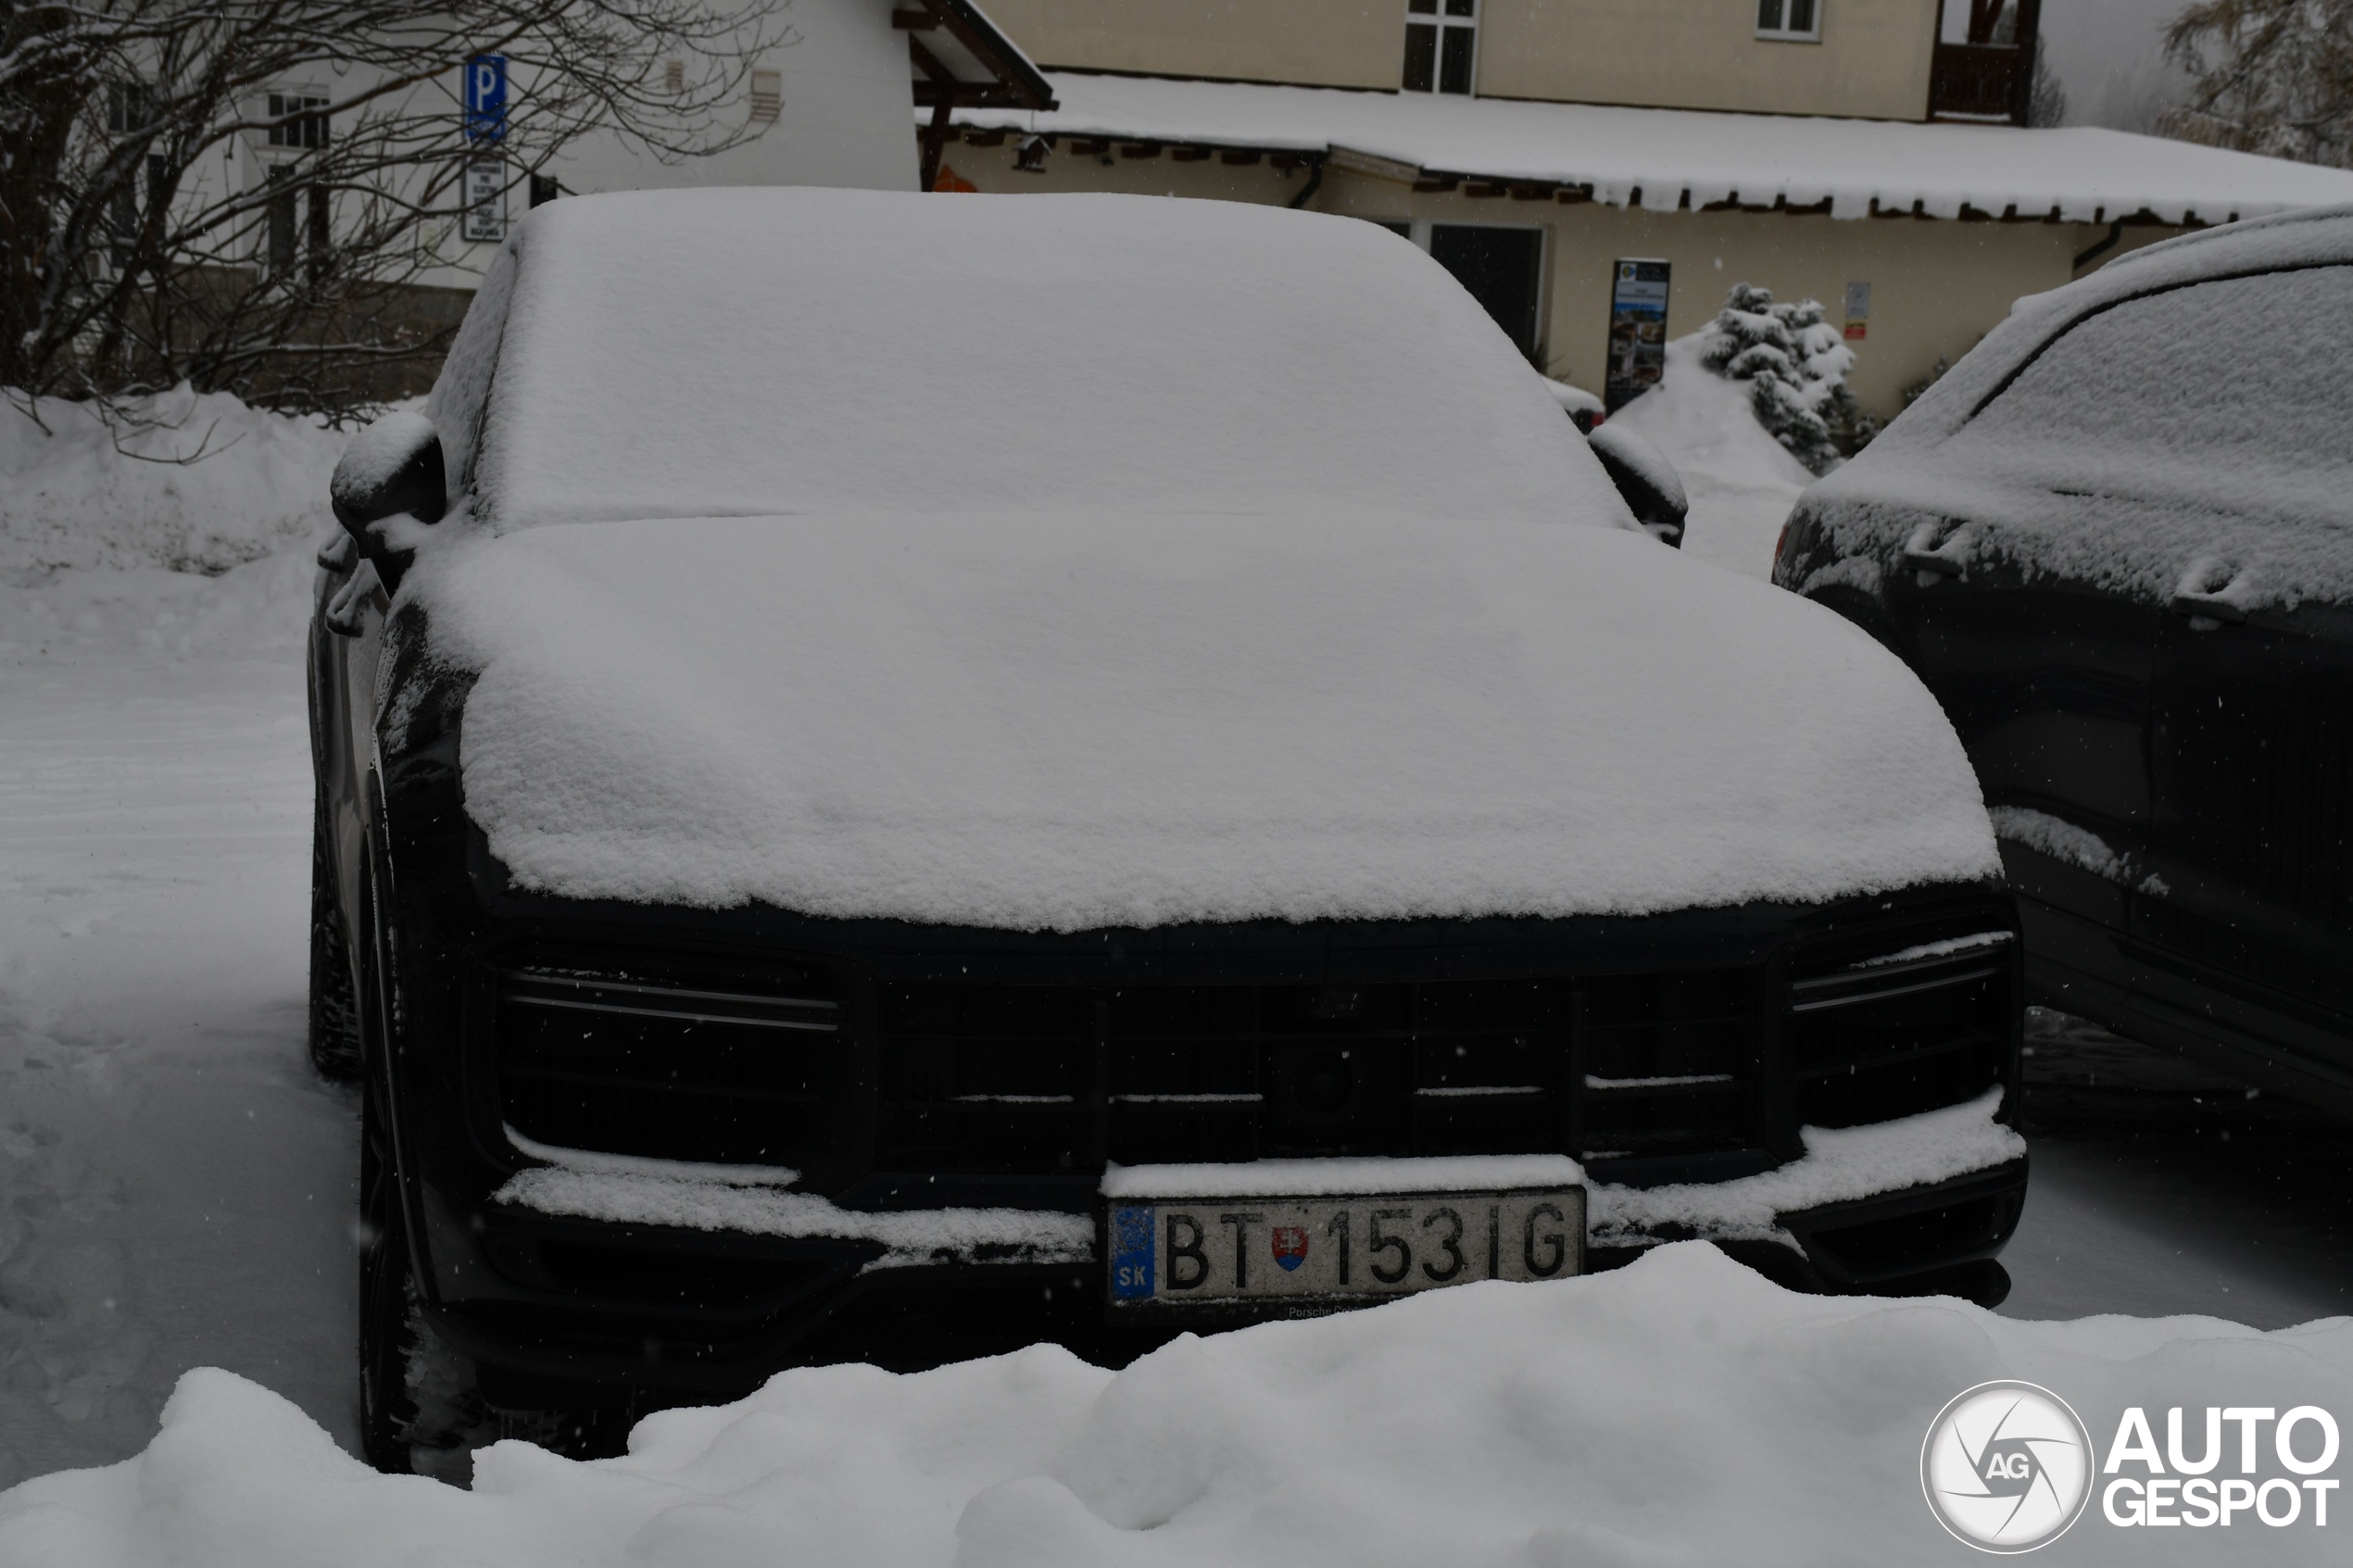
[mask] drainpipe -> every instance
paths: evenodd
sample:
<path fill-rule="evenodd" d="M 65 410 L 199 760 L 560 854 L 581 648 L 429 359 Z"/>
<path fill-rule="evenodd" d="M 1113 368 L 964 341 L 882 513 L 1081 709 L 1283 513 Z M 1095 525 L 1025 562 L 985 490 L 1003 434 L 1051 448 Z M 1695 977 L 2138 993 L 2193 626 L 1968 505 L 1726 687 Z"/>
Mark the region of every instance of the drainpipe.
<path fill-rule="evenodd" d="M 1304 186 L 1287 205 L 1290 209 L 1300 209 L 1317 194 L 1322 180 L 1327 153 L 1318 152 L 1306 154 L 1310 169 L 1310 175 Z"/>
<path fill-rule="evenodd" d="M 2088 266 L 2120 244 L 2124 227 L 2123 221 L 2120 220 L 2111 223 L 2107 237 L 2073 257 L 2072 271 L 2080 274 Z"/>

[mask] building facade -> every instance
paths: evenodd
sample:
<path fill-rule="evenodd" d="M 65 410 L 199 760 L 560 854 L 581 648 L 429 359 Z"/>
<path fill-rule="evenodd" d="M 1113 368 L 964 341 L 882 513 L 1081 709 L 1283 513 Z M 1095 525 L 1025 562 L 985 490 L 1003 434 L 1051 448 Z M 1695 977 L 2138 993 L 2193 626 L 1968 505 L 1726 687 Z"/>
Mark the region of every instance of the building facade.
<path fill-rule="evenodd" d="M 1449 267 L 1541 370 L 1600 393 L 1620 371 L 1630 333 L 1679 336 L 1705 325 L 1735 282 L 1822 302 L 1858 356 L 1850 384 L 1873 414 L 1900 411 L 1904 390 L 1966 351 L 2021 296 L 2056 287 L 2133 247 L 2199 226 L 2292 207 L 2353 200 L 2353 174 L 2092 129 L 2025 130 L 2010 109 L 2032 51 L 1991 42 L 2007 31 L 2032 40 L 2032 12 L 2004 19 L 2000 0 L 1971 0 L 1963 44 L 1939 42 L 1947 23 L 1936 0 L 993 0 L 991 16 L 1045 72 L 1059 103 L 1054 111 L 957 110 L 933 189 L 985 192 L 1106 191 L 1273 203 L 1383 222 Z M 1666 296 L 1664 325 L 1642 325 L 1625 296 L 1629 268 Z"/>

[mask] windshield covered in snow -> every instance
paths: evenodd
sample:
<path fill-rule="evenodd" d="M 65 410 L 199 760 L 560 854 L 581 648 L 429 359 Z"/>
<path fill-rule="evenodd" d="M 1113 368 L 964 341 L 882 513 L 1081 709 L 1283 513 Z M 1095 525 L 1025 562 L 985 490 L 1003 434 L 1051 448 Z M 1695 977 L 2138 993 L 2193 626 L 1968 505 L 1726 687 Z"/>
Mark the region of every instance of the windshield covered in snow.
<path fill-rule="evenodd" d="M 435 408 L 496 359 L 479 461 L 470 469 L 481 508 L 502 529 L 552 521 L 836 511 L 932 512 L 1017 508 L 1253 514 L 1301 508 L 1627 525 L 1623 507 L 1550 395 L 1482 308 L 1428 256 L 1368 222 L 1236 205 L 1096 194 L 956 199 L 857 191 L 765 189 L 631 193 L 568 200 L 537 209 L 517 232 L 503 338 L 461 338 Z"/>
<path fill-rule="evenodd" d="M 1953 454 L 2054 488 L 2122 496 L 2160 495 L 2230 510 L 2353 521 L 2353 456 L 2344 438 L 2353 408 L 2353 266 L 2329 266 L 2201 282 L 2124 302 L 2088 318 L 2048 345 L 1951 443 Z"/>

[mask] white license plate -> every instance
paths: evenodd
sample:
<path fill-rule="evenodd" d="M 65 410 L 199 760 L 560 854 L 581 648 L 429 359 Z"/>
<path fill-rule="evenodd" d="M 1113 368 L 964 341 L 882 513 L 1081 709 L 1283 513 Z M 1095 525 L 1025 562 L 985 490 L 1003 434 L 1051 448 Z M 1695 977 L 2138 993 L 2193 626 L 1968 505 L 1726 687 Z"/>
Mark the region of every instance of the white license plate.
<path fill-rule="evenodd" d="M 1105 1247 L 1112 1307 L 1171 1306 L 1295 1298 L 1376 1298 L 1481 1280 L 1534 1281 L 1567 1277 L 1582 1271 L 1586 1191 L 1574 1186 L 1555 1189 L 1301 1198 L 1278 1197 L 1186 1198 L 1115 1202 L 1107 1211 Z"/>

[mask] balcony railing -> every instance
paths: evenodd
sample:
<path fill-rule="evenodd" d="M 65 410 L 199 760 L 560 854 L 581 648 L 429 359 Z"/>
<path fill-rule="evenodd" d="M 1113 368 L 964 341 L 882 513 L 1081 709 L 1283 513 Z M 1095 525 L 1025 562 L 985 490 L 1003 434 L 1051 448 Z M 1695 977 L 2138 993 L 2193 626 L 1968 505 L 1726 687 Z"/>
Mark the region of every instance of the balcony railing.
<path fill-rule="evenodd" d="M 1981 44 L 1938 44 L 1934 50 L 1931 71 L 1930 117 L 2005 119 L 2022 126 L 2026 121 L 2032 67 L 2032 51 L 2013 45 Z"/>

